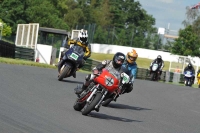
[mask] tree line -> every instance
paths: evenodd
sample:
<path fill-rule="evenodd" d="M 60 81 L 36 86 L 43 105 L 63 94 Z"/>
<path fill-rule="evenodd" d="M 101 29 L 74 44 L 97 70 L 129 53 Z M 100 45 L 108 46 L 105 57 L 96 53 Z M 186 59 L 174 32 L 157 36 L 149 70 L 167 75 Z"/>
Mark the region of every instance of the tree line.
<path fill-rule="evenodd" d="M 156 49 L 164 49 L 169 51 L 175 54 L 186 55 L 199 56 L 200 39 L 200 26 L 199 28 L 200 21 L 199 12 L 197 8 L 192 10 L 187 6 L 186 11 L 187 19 L 183 21 L 185 28 L 179 30 L 179 38 L 172 41 L 168 41 L 164 46 L 161 39 L 157 33 L 158 30 L 155 26 L 155 18 L 151 15 L 148 14 L 146 10 L 142 8 L 142 6 L 139 1 L 131 0 L 41 0 L 0 0 L 0 22 L 3 22 L 4 24 L 3 36 L 15 35 L 17 28 L 17 24 L 40 23 L 40 27 L 47 27 L 52 28 L 63 29 L 69 31 L 75 29 L 79 29 L 83 28 L 89 31 L 89 39 L 90 43 L 111 44 L 135 47 L 139 48 Z"/>
<path fill-rule="evenodd" d="M 92 43 L 107 43 L 119 45 L 138 47 L 141 48 L 156 49 L 158 43 L 157 28 L 155 28 L 155 19 L 144 10 L 141 5 L 138 1 L 130 0 L 65 0 L 14 0 L 0 0 L 0 19 L 5 23 L 12 28 L 12 34 L 16 34 L 17 24 L 38 23 L 40 24 L 40 27 L 45 27 L 63 29 L 70 31 L 77 28 L 77 27 L 82 28 L 84 26 L 89 29 L 89 26 L 93 26 L 92 30 L 89 30 L 89 34 L 93 35 L 92 38 Z"/>

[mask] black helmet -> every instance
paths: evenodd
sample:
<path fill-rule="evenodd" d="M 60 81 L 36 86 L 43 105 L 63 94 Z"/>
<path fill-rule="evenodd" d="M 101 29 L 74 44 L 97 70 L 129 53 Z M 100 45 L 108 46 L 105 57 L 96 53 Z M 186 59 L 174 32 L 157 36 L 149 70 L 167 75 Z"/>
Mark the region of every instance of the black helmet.
<path fill-rule="evenodd" d="M 190 62 L 188 65 L 189 70 L 190 69 L 192 68 L 192 64 Z"/>
<path fill-rule="evenodd" d="M 160 55 L 159 56 L 158 54 L 157 59 L 159 62 L 162 60 L 162 56 Z"/>
<path fill-rule="evenodd" d="M 121 67 L 125 60 L 125 55 L 123 53 L 119 52 L 118 52 L 114 55 L 113 60 L 113 62 L 112 63 L 114 68 L 118 68 Z"/>

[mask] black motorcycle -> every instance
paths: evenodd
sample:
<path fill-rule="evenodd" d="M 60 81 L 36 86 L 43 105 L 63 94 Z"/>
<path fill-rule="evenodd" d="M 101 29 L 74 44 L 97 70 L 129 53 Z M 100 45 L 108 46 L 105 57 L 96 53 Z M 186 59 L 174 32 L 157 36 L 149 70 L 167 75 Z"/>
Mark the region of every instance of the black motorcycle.
<path fill-rule="evenodd" d="M 151 68 L 150 73 L 151 73 L 150 78 L 151 81 L 158 81 L 159 80 L 160 72 L 158 63 L 154 63 Z"/>
<path fill-rule="evenodd" d="M 184 72 L 184 77 L 185 81 L 184 82 L 185 86 L 187 86 L 191 87 L 193 84 L 193 77 L 194 75 L 192 71 L 190 70 L 188 70 Z"/>
<path fill-rule="evenodd" d="M 66 78 L 72 76 L 76 71 L 79 66 L 82 62 L 84 54 L 83 48 L 77 45 L 73 45 L 75 46 L 72 46 L 69 50 L 65 52 L 65 54 L 62 59 L 64 62 L 61 64 L 58 65 L 62 65 L 60 71 L 59 69 L 60 75 L 59 73 L 58 80 L 60 81 L 64 79 L 62 78 Z"/>

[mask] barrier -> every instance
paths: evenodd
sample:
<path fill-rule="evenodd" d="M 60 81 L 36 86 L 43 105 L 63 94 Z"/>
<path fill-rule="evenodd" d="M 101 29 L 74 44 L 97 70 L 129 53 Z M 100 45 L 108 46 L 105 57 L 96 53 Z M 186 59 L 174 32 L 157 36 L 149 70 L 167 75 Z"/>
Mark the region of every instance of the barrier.
<path fill-rule="evenodd" d="M 15 56 L 15 45 L 4 41 L 0 40 L 0 57 L 14 58 Z"/>
<path fill-rule="evenodd" d="M 11 58 L 16 59 L 22 59 L 27 60 L 34 61 L 34 57 L 35 53 L 34 49 L 28 48 L 19 47 L 15 45 L 8 42 L 7 42 L 0 40 L 0 56 L 3 57 Z"/>
<path fill-rule="evenodd" d="M 34 49 L 29 48 L 25 48 L 16 46 L 15 49 L 15 59 L 22 59 L 27 60 L 34 61 L 34 57 L 35 53 Z"/>

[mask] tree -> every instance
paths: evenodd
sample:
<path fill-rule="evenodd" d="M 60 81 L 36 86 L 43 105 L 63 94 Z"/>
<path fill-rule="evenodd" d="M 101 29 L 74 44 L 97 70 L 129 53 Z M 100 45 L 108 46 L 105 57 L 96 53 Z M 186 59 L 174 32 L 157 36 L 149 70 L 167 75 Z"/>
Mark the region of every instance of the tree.
<path fill-rule="evenodd" d="M 7 36 L 11 35 L 12 31 L 11 27 L 9 26 L 0 19 L 0 23 L 2 23 L 1 29 L 2 31 L 2 36 Z"/>
<path fill-rule="evenodd" d="M 68 30 L 68 25 L 62 20 L 64 19 L 59 17 L 60 13 L 58 9 L 56 9 L 56 8 L 50 1 L 46 0 L 40 1 L 42 0 L 30 0 L 26 3 L 29 5 L 27 9 L 26 10 L 26 14 L 28 22 L 29 23 L 39 23 L 41 27 L 46 27 L 57 28 L 64 29 Z"/>
<path fill-rule="evenodd" d="M 52 1 L 45 0 L 41 1 L 41 0 L 3 0 L 4 1 L 0 3 L 0 10 L 1 8 L 0 17 L 5 23 L 12 27 L 12 33 L 15 34 L 17 29 L 17 24 L 40 23 L 40 26 L 56 28 L 68 29 L 68 25 L 66 24 L 61 16 L 61 14 L 57 8 L 50 2 Z"/>
<path fill-rule="evenodd" d="M 191 56 L 199 56 L 200 54 L 200 40 L 199 42 L 197 34 L 195 34 L 192 26 L 190 25 L 185 28 L 186 29 L 181 29 L 179 32 L 179 38 L 175 39 L 175 40 L 172 46 L 172 53 L 175 54 L 186 56 L 190 55 Z"/>

